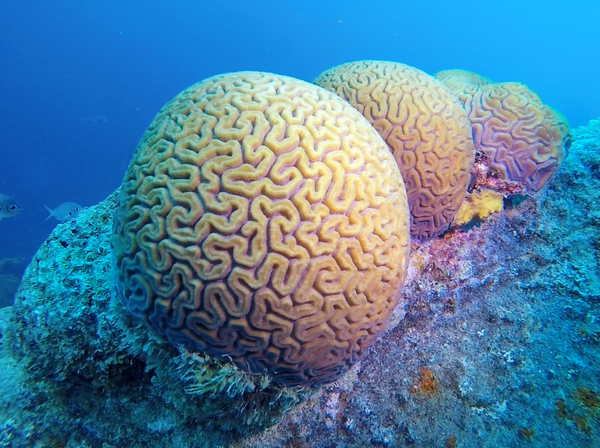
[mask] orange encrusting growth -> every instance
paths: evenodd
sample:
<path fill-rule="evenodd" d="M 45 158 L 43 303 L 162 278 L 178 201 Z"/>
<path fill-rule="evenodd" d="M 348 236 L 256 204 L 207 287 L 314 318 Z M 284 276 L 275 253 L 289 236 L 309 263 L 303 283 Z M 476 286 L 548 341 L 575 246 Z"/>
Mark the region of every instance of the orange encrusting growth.
<path fill-rule="evenodd" d="M 503 194 L 497 192 L 486 188 L 482 188 L 467 194 L 464 201 L 456 215 L 452 226 L 460 226 L 471 222 L 474 218 L 485 219 L 494 213 L 501 211 L 503 208 Z"/>

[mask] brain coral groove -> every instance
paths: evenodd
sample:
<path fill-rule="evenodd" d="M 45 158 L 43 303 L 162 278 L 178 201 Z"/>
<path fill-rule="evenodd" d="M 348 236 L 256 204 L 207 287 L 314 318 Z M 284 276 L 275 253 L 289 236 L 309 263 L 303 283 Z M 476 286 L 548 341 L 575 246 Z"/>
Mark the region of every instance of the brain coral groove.
<path fill-rule="evenodd" d="M 406 186 L 411 215 L 411 234 L 422 241 L 433 238 L 447 229 L 461 205 L 468 187 L 474 156 L 470 125 L 464 109 L 451 92 L 439 81 L 418 69 L 399 63 L 380 61 L 358 61 L 337 66 L 322 73 L 313 81 L 318 85 L 338 94 L 365 116 L 387 143 L 398 164 Z"/>
<path fill-rule="evenodd" d="M 361 357 L 383 329 L 396 302 L 406 271 L 409 251 L 408 206 L 403 181 L 394 160 L 382 139 L 363 117 L 341 99 L 323 89 L 291 78 L 263 73 L 245 72 L 214 77 L 188 88 L 163 107 L 142 138 L 124 178 L 115 219 L 113 241 L 120 288 L 130 310 L 173 343 L 218 356 L 228 356 L 239 366 L 250 372 L 266 371 L 284 385 L 315 385 L 338 378 Z"/>

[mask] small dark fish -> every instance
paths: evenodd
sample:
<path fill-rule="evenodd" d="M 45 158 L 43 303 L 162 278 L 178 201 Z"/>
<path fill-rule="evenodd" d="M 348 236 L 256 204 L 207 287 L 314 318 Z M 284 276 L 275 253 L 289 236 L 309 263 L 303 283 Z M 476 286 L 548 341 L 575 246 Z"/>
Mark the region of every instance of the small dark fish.
<path fill-rule="evenodd" d="M 0 221 L 4 218 L 12 217 L 20 213 L 22 209 L 16 202 L 15 200 L 10 197 L 0 193 Z"/>
<path fill-rule="evenodd" d="M 106 116 L 100 115 L 96 115 L 98 116 L 80 118 L 82 119 L 79 120 L 83 122 L 96 123 L 104 123 L 108 122 L 108 120 Z"/>
<path fill-rule="evenodd" d="M 78 204 L 71 202 L 65 202 L 54 209 L 50 209 L 50 208 L 44 205 L 46 209 L 51 213 L 46 219 L 47 220 L 53 217 L 62 222 L 69 220 L 75 219 L 83 208 Z"/>

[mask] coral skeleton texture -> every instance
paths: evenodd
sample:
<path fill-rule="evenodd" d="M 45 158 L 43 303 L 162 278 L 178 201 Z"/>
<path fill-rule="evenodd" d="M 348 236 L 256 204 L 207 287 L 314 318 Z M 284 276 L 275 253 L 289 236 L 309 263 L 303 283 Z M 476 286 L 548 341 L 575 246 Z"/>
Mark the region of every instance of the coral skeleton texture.
<path fill-rule="evenodd" d="M 251 373 L 268 372 L 275 381 L 289 385 L 316 385 L 337 379 L 361 358 L 383 330 L 397 302 L 408 263 L 409 249 L 409 213 L 405 189 L 398 167 L 380 136 L 354 108 L 327 90 L 296 79 L 260 72 L 242 72 L 211 77 L 181 92 L 159 112 L 140 141 L 120 189 L 113 238 L 119 284 L 129 310 L 170 341 L 186 348 L 233 360 L 237 366 Z"/>
<path fill-rule="evenodd" d="M 468 187 L 474 156 L 470 125 L 466 113 L 454 96 L 444 85 L 433 77 L 418 69 L 404 64 L 384 61 L 359 61 L 340 65 L 324 72 L 315 79 L 315 83 L 338 94 L 364 115 L 387 143 L 399 167 L 405 182 L 411 214 L 411 236 L 425 241 L 440 234 L 448 228 L 460 206 Z"/>

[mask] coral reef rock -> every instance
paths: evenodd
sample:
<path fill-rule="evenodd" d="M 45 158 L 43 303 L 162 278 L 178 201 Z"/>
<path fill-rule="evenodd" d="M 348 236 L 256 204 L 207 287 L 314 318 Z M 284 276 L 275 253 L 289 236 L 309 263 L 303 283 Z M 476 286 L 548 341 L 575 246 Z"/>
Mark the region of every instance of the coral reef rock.
<path fill-rule="evenodd" d="M 0 260 L 0 308 L 11 305 L 13 303 L 15 294 L 26 266 L 26 261 L 22 258 L 9 258 Z"/>
<path fill-rule="evenodd" d="M 363 447 L 368 446 L 413 447 L 512 447 L 597 446 L 600 429 L 600 380 L 597 367 L 600 363 L 600 274 L 598 263 L 600 242 L 600 119 L 573 131 L 574 142 L 561 170 L 541 193 L 491 216 L 486 222 L 465 232 L 457 231 L 414 248 L 404 293 L 407 305 L 396 310 L 396 327 L 381 338 L 369 355 L 338 383 L 326 386 L 306 404 L 288 413 L 273 430 L 236 443 L 235 447 Z"/>
<path fill-rule="evenodd" d="M 59 224 L 39 250 L 27 269 L 13 306 L 1 309 L 2 365 L 0 372 L 0 388 L 3 398 L 0 414 L 4 418 L 0 436 L 0 446 L 20 447 L 41 446 L 93 447 L 100 446 L 147 447 L 152 446 L 227 447 L 232 438 L 245 435 L 271 425 L 295 404 L 311 394 L 307 391 L 274 386 L 264 375 L 248 375 L 231 364 L 173 346 L 148 332 L 146 327 L 126 311 L 116 292 L 110 239 L 117 192 L 99 205 L 82 211 L 74 222 Z"/>

